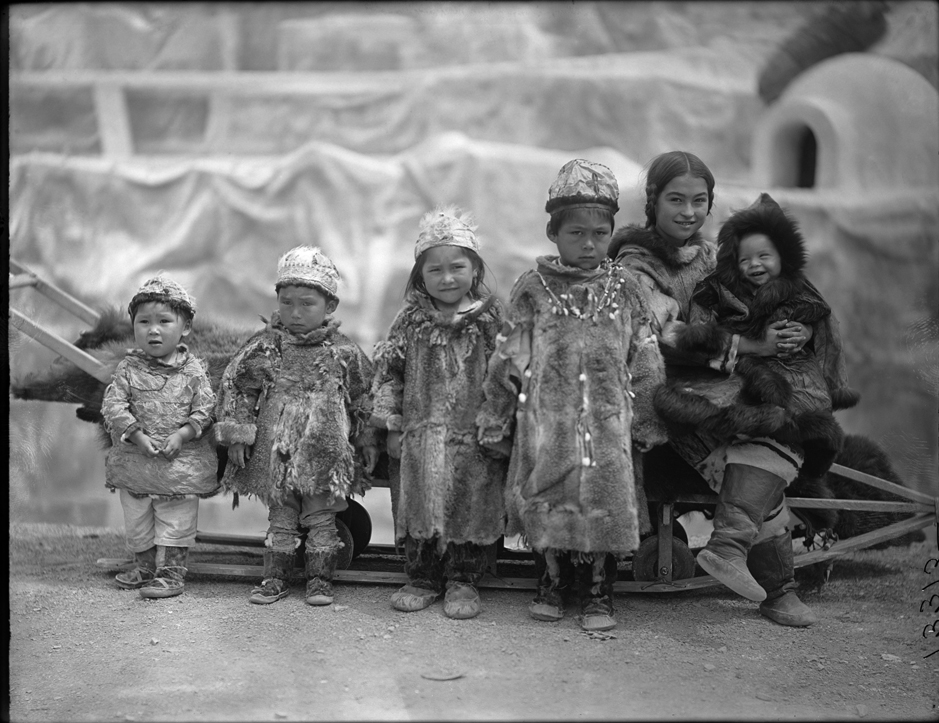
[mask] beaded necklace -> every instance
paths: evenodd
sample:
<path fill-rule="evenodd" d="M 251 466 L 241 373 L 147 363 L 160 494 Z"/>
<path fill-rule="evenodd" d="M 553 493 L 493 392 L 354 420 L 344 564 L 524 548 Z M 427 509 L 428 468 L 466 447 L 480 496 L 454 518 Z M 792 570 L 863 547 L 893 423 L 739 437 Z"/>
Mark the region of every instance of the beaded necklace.
<path fill-rule="evenodd" d="M 613 320 L 620 310 L 619 304 L 613 300 L 617 295 L 625 280 L 622 276 L 611 273 L 611 263 L 605 259 L 601 264 L 600 268 L 608 272 L 607 280 L 599 300 L 597 300 L 592 288 L 587 288 L 587 299 L 584 311 L 576 306 L 572 294 L 566 293 L 556 294 L 552 291 L 543 275 L 536 271 L 537 275 L 549 297 L 553 314 L 558 315 L 572 316 L 578 319 L 589 319 L 596 323 L 599 315 L 609 306 L 608 317 Z"/>

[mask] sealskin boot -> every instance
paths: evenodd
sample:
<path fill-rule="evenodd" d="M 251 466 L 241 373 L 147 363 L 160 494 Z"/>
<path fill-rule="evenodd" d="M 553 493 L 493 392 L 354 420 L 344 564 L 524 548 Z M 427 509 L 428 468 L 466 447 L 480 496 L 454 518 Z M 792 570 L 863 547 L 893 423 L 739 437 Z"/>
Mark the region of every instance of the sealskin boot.
<path fill-rule="evenodd" d="M 447 617 L 454 619 L 468 619 L 476 616 L 481 612 L 480 596 L 475 586 L 469 583 L 457 581 L 447 582 L 444 604 L 444 612 Z"/>
<path fill-rule="evenodd" d="M 617 576 L 617 565 L 615 557 L 610 554 L 597 554 L 597 559 L 591 563 L 580 565 L 581 585 L 581 629 L 589 632 L 610 630 L 616 626 L 613 603 L 613 585 Z"/>
<path fill-rule="evenodd" d="M 819 621 L 813 611 L 800 600 L 796 594 L 796 584 L 794 579 L 793 554 L 791 535 L 788 531 L 776 537 L 757 544 L 752 547 L 747 561 L 748 567 L 757 581 L 767 592 L 766 600 L 760 604 L 759 609 L 761 614 L 779 624 L 794 627 L 807 627 Z"/>
<path fill-rule="evenodd" d="M 766 599 L 766 592 L 751 575 L 746 563 L 747 555 L 767 513 L 781 500 L 786 485 L 783 479 L 762 469 L 743 464 L 727 464 L 714 518 L 714 530 L 706 546 L 697 556 L 697 562 L 702 569 L 735 592 L 753 601 L 762 601 Z"/>
<path fill-rule="evenodd" d="M 332 546 L 328 547 L 316 547 L 306 550 L 305 555 L 307 583 L 306 590 L 306 603 L 315 606 L 329 605 L 333 603 L 334 594 L 332 580 L 338 561 L 339 546 Z"/>
<path fill-rule="evenodd" d="M 120 573 L 115 576 L 115 580 L 118 586 L 124 589 L 138 589 L 154 578 L 156 570 L 156 556 L 157 550 L 155 545 L 149 549 L 142 552 L 135 553 L 136 568 Z"/>
<path fill-rule="evenodd" d="M 574 573 L 568 553 L 548 549 L 544 554 L 533 552 L 536 571 L 539 575 L 537 594 L 529 605 L 530 617 L 538 621 L 557 622 L 564 617 L 566 604 Z"/>
<path fill-rule="evenodd" d="M 264 550 L 264 563 L 265 573 L 261 584 L 252 589 L 248 601 L 255 604 L 271 604 L 289 595 L 288 579 L 295 560 L 295 553 L 278 551 Z"/>
<path fill-rule="evenodd" d="M 184 592 L 184 581 L 187 571 L 186 564 L 188 556 L 188 547 L 158 546 L 157 553 L 157 569 L 154 578 L 140 588 L 141 597 L 149 599 L 156 599 L 177 596 Z"/>

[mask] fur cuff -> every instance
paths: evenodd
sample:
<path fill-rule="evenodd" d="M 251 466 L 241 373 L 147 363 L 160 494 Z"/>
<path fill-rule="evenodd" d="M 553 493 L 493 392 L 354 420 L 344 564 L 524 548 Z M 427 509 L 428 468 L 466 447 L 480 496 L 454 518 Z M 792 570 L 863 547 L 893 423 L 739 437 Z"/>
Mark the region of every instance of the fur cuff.
<path fill-rule="evenodd" d="M 860 393 L 849 387 L 842 387 L 831 392 L 832 403 L 834 411 L 852 408 L 858 404 L 860 400 Z"/>
<path fill-rule="evenodd" d="M 240 443 L 250 446 L 256 442 L 257 424 L 245 424 L 234 422 L 218 422 L 215 426 L 215 434 L 219 443 L 225 446 L 229 446 L 233 444 Z"/>
<path fill-rule="evenodd" d="M 724 352 L 725 335 L 716 324 L 708 323 L 696 323 L 694 324 L 687 324 L 680 328 L 676 329 L 675 338 L 675 346 L 678 351 L 685 353 L 704 353 L 712 357 L 720 355 Z"/>

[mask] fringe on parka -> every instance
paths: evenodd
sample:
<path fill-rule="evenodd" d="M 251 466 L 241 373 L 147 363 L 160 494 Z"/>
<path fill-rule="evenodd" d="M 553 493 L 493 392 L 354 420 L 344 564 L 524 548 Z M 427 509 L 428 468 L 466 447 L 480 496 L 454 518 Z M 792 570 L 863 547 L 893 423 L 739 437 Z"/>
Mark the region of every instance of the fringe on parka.
<path fill-rule="evenodd" d="M 523 534 L 534 550 L 553 548 L 587 553 L 602 552 L 624 555 L 638 548 L 640 531 L 639 503 L 633 464 L 633 441 L 645 448 L 665 442 L 665 430 L 652 407 L 652 391 L 664 381 L 664 367 L 637 281 L 630 273 L 606 261 L 594 271 L 561 265 L 557 257 L 540 257 L 536 269 L 524 273 L 515 284 L 505 326 L 490 362 L 485 385 L 486 401 L 476 420 L 487 443 L 514 437 L 506 488 L 507 534 Z"/>
<path fill-rule="evenodd" d="M 218 395 L 216 435 L 222 445 L 242 443 L 253 447 L 244 469 L 228 464 L 222 480 L 224 486 L 240 494 L 256 497 L 268 505 L 281 503 L 288 492 L 328 494 L 330 501 L 353 493 L 362 494 L 368 486 L 356 448 L 376 444 L 377 434 L 367 423 L 372 412 L 369 390 L 372 374 L 372 363 L 356 343 L 338 331 L 338 322 L 328 319 L 322 327 L 300 336 L 284 328 L 276 311 L 267 329 L 253 336 L 233 358 L 223 374 Z"/>
<path fill-rule="evenodd" d="M 187 346 L 181 344 L 177 348 L 179 355 L 175 364 L 168 365 L 139 350 L 130 350 L 118 364 L 103 397 L 101 412 L 112 443 L 106 461 L 106 486 L 113 489 L 124 489 L 136 496 L 173 497 L 187 495 L 210 497 L 218 492 L 217 457 L 208 433 L 212 425 L 215 400 L 204 362 L 188 352 Z M 197 436 L 181 447 L 179 455 L 172 462 L 161 455 L 151 459 L 140 447 L 126 440 L 132 432 L 142 429 L 158 446 L 187 422 L 195 429 Z"/>
<path fill-rule="evenodd" d="M 656 394 L 657 409 L 666 421 L 680 430 L 693 426 L 725 438 L 732 435 L 767 436 L 803 453 L 802 475 L 818 478 L 831 466 L 843 443 L 844 435 L 831 410 L 856 405 L 859 395 L 848 387 L 840 335 L 830 308 L 803 274 L 806 258 L 805 244 L 796 224 L 766 193 L 754 205 L 732 215 L 719 232 L 716 269 L 699 283 L 692 297 L 689 324 L 675 332 L 675 346 L 680 352 L 716 354 L 722 345 L 723 331 L 758 340 L 769 323 L 786 319 L 813 325 L 813 338 L 802 351 L 787 358 L 746 356 L 738 359 L 730 385 L 721 382 L 690 386 L 686 380 L 668 385 Z M 755 233 L 766 234 L 773 242 L 781 257 L 781 274 L 756 290 L 741 277 L 736 257 L 741 239 Z M 729 385 L 740 390 L 735 395 L 727 395 Z"/>
<path fill-rule="evenodd" d="M 400 542 L 408 535 L 416 539 L 437 539 L 441 554 L 449 543 L 493 544 L 504 532 L 505 518 L 503 498 L 507 460 L 492 458 L 477 442 L 476 415 L 483 401 L 482 382 L 503 321 L 503 307 L 493 295 L 479 301 L 469 310 L 451 317 L 438 311 L 424 294 L 412 293 L 392 324 L 386 340 L 376 344 L 375 357 L 373 424 L 389 430 L 403 432 L 400 465 L 390 465 L 396 540 Z"/>

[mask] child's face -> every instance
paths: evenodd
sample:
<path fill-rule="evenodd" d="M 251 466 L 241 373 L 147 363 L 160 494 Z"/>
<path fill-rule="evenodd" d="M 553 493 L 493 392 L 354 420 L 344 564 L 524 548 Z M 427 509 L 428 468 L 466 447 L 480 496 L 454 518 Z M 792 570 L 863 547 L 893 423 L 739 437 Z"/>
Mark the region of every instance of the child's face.
<path fill-rule="evenodd" d="M 612 226 L 606 213 L 598 209 L 583 208 L 572 210 L 555 234 L 547 233 L 549 239 L 556 244 L 562 264 L 586 270 L 596 269 L 606 257 L 612 234 Z"/>
<path fill-rule="evenodd" d="M 737 259 L 739 272 L 747 282 L 756 287 L 762 286 L 772 279 L 777 278 L 781 271 L 781 258 L 775 246 L 765 234 L 753 234 L 743 238 L 739 243 Z"/>
<path fill-rule="evenodd" d="M 181 339 L 190 333 L 190 322 L 165 303 L 157 301 L 141 303 L 137 308 L 133 323 L 135 341 L 139 348 L 152 358 L 164 360 L 172 356 Z"/>
<path fill-rule="evenodd" d="M 463 299 L 469 294 L 476 274 L 471 260 L 459 246 L 436 246 L 427 250 L 421 272 L 422 278 L 427 292 L 434 300 L 439 310 L 450 312 L 458 310 Z"/>
<path fill-rule="evenodd" d="M 322 326 L 327 315 L 333 313 L 338 305 L 338 301 L 327 296 L 317 289 L 304 286 L 287 285 L 280 288 L 278 292 L 278 308 L 281 321 L 286 328 L 293 333 L 304 334 Z"/>
<path fill-rule="evenodd" d="M 658 196 L 655 207 L 656 229 L 663 238 L 676 246 L 683 246 L 703 225 L 706 219 L 708 208 L 708 194 L 706 181 L 702 178 L 690 176 L 686 174 L 672 179 Z"/>

